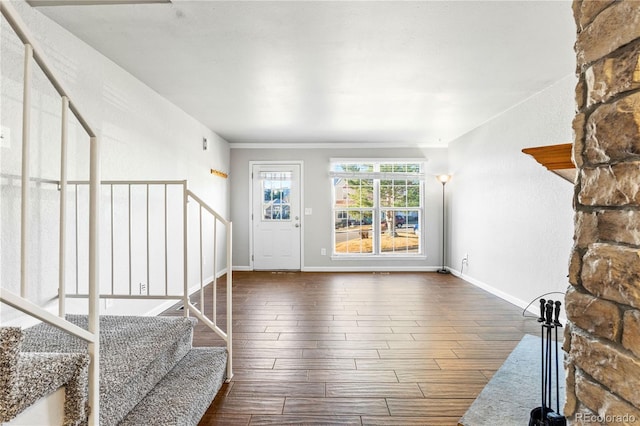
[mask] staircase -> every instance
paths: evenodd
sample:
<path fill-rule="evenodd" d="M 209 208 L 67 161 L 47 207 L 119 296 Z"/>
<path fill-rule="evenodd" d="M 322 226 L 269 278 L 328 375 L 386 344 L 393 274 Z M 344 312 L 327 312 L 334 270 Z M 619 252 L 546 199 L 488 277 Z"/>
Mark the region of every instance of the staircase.
<path fill-rule="evenodd" d="M 75 425 L 86 424 L 88 414 L 87 409 L 88 402 L 86 391 L 87 387 L 89 358 L 86 353 L 52 353 L 52 351 L 34 352 L 22 352 L 24 334 L 21 328 L 15 327 L 0 328 L 0 422 L 9 421 L 39 399 L 61 387 L 65 386 L 66 398 L 64 409 L 65 425 Z"/>
<path fill-rule="evenodd" d="M 25 329 L 14 327 L 0 328 L 0 422 L 9 422 L 40 399 L 61 388 L 65 390 L 64 425 L 196 425 L 225 380 L 232 378 L 232 296 L 231 223 L 188 189 L 186 181 L 105 181 L 100 178 L 100 140 L 48 64 L 43 52 L 10 2 L 0 0 L 0 12 L 24 46 L 22 137 L 22 168 L 19 176 L 1 175 L 4 180 L 20 182 L 20 289 L 0 287 L 0 302 L 40 321 L 38 325 Z M 60 97 L 61 104 L 60 179 L 35 178 L 30 172 L 31 86 L 33 65 L 38 66 Z M 30 279 L 31 228 L 30 189 L 34 185 L 54 185 L 59 198 L 58 276 L 37 283 Z M 174 301 L 183 303 L 185 318 L 115 316 L 99 316 L 101 299 Z M 74 116 L 89 138 L 89 181 L 71 181 L 67 179 L 67 142 L 69 115 Z M 218 326 L 216 285 L 214 285 L 210 316 L 205 315 L 204 285 L 226 274 L 225 330 Z M 198 320 L 226 342 L 225 348 L 192 348 L 193 327 Z M 47 301 L 36 304 L 31 300 L 34 284 L 41 289 L 57 288 L 57 295 L 49 301 L 58 303 L 56 316 Z M 109 189 L 109 228 L 100 225 L 101 188 Z M 141 212 L 147 230 L 140 243 L 132 245 L 139 236 L 132 234 L 132 215 Z M 67 315 L 66 300 L 70 298 L 84 299 L 87 303 L 82 315 Z M 164 208 L 161 221 L 150 219 L 158 211 L 149 202 L 159 196 Z M 132 189 L 146 201 L 143 209 L 132 208 Z M 102 269 L 111 271 L 111 282 L 101 286 L 100 263 L 106 263 Z M 133 281 L 132 265 L 146 270 L 146 278 Z M 128 220 L 113 220 L 118 207 L 128 210 Z M 164 265 L 163 282 L 149 273 Z M 111 256 L 100 257 L 101 240 L 106 242 Z M 114 197 L 114 188 L 126 188 L 128 197 Z M 191 303 L 190 295 L 200 289 L 198 307 Z M 128 245 L 114 238 L 115 231 L 127 236 Z M 86 224 L 78 223 L 79 211 L 86 211 Z M 52 420 L 44 413 L 38 424 L 51 424 Z M 128 253 L 123 265 L 114 254 Z M 75 268 L 75 274 L 65 273 L 71 263 Z M 128 282 L 117 282 L 116 277 L 128 276 Z M 217 266 L 226 256 L 225 271 Z M 86 253 L 81 266 L 78 253 Z M 74 196 L 74 203 L 67 202 L 67 196 Z M 80 237 L 88 246 L 79 246 Z M 223 247 L 224 253 L 218 254 L 218 246 Z M 83 185 L 88 191 L 78 191 Z M 88 195 L 85 201 L 79 193 Z"/>
<path fill-rule="evenodd" d="M 100 316 L 100 425 L 196 425 L 221 387 L 226 375 L 227 353 L 225 348 L 192 348 L 193 328 L 197 320 L 180 317 Z M 87 388 L 89 359 L 85 342 L 50 325 L 43 323 L 24 330 L 13 327 L 0 329 L 0 373 L 0 422 L 9 421 L 38 399 L 52 392 L 62 385 L 66 388 L 64 425 L 82 425 L 88 422 L 88 403 Z M 86 328 L 88 324 L 87 316 L 67 315 L 66 319 L 79 327 Z"/>

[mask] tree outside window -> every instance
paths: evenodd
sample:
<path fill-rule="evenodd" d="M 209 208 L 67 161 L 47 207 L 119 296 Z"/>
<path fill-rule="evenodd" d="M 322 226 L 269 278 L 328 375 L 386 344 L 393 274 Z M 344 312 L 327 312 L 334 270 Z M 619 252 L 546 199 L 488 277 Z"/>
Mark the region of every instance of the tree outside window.
<path fill-rule="evenodd" d="M 422 165 L 421 161 L 357 161 L 343 160 L 331 162 L 334 202 L 334 230 L 334 255 L 338 257 L 343 256 L 366 256 L 377 255 L 392 256 L 403 255 L 408 256 L 423 254 L 422 240 L 423 182 Z"/>

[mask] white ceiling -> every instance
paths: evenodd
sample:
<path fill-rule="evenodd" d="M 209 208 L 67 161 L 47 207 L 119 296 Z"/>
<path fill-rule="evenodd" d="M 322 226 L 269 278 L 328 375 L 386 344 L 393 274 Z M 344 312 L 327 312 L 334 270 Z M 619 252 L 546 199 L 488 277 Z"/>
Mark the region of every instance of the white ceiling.
<path fill-rule="evenodd" d="M 573 47 L 575 32 L 569 1 L 209 1 L 176 0 L 171 4 L 141 4 L 41 7 L 37 8 L 232 143 L 349 143 L 442 146 L 575 71 Z"/>

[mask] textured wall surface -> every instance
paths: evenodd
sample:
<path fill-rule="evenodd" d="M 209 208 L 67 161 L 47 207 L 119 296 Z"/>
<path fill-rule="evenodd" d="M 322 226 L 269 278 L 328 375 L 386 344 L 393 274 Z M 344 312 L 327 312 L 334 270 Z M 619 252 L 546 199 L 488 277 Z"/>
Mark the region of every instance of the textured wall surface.
<path fill-rule="evenodd" d="M 635 424 L 640 421 L 640 398 L 637 391 L 640 383 L 640 92 L 640 2 L 631 0 L 615 1 L 585 1 L 574 1 L 573 8 L 578 32 L 576 45 L 578 82 L 576 89 L 577 113 L 574 122 L 574 161 L 580 168 L 575 190 L 575 234 L 570 266 L 570 281 L 573 286 L 567 293 L 566 300 L 569 325 L 566 330 L 565 349 L 570 354 L 566 362 L 568 372 L 567 403 L 564 413 L 576 424 Z"/>
<path fill-rule="evenodd" d="M 524 148 L 571 142 L 571 121 L 574 114 L 573 95 L 574 78 L 568 69 L 568 76 L 550 87 L 450 144 L 449 155 L 453 178 L 450 184 L 450 250 L 449 263 L 454 270 L 463 270 L 464 277 L 522 307 L 541 294 L 552 291 L 564 292 L 567 286 L 566 271 L 571 248 L 572 222 L 572 184 L 548 171 L 529 156 L 520 152 Z M 468 264 L 462 265 L 462 259 L 468 253 Z M 570 9 L 566 16 L 570 20 Z"/>
<path fill-rule="evenodd" d="M 51 66 L 87 119 L 101 138 L 102 155 L 101 162 L 103 179 L 187 179 L 192 190 L 225 216 L 229 217 L 229 181 L 210 174 L 210 168 L 228 172 L 230 150 L 227 142 L 114 63 L 24 2 L 16 1 L 12 3 L 42 48 Z M 31 297 L 41 303 L 46 303 L 56 295 L 58 270 L 58 227 L 59 193 L 55 185 L 33 185 L 31 198 L 30 277 Z M 1 120 L 3 136 L 0 159 L 1 174 L 21 175 L 21 132 L 23 47 L 3 17 L 1 24 Z M 31 177 L 57 180 L 60 172 L 60 99 L 38 68 L 34 67 L 32 102 L 31 149 Z M 19 288 L 20 206 L 20 181 L 3 178 L 1 210 L 1 267 L 0 276 L 2 287 L 15 291 Z M 69 160 L 70 164 L 69 179 L 88 179 L 88 139 L 75 120 L 70 120 Z M 129 312 L 145 313 L 157 303 L 140 302 L 123 309 Z M 81 256 L 85 255 L 87 232 L 81 230 L 79 247 Z M 102 283 L 110 282 L 109 268 L 102 267 Z M 181 250 L 177 244 L 171 247 L 171 256 L 181 258 Z M 3 305 L 3 319 L 16 315 Z M 103 261 L 108 262 L 108 246 L 102 244 Z M 208 138 L 209 150 L 202 151 L 202 137 Z M 205 267 L 205 276 L 212 276 L 211 261 Z M 123 277 L 128 276 L 128 266 L 115 273 Z M 205 244 L 205 253 L 211 252 L 212 244 Z M 145 265 L 132 265 L 138 269 L 146 269 Z M 80 271 L 81 277 L 86 273 L 84 266 Z M 153 249 L 161 244 L 151 244 Z M 70 272 L 70 280 L 75 272 Z"/>

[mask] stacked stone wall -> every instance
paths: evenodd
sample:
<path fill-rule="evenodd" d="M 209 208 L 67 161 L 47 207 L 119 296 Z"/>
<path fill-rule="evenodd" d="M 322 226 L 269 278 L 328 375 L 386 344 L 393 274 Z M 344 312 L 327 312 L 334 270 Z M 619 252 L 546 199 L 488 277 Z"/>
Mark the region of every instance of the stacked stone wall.
<path fill-rule="evenodd" d="M 577 29 L 576 49 L 578 82 L 576 89 L 577 112 L 573 125 L 575 135 L 572 159 L 579 170 L 576 180 L 574 203 L 575 211 L 575 241 L 570 263 L 569 279 L 571 286 L 566 296 L 567 324 L 564 347 L 567 352 L 567 401 L 564 412 L 572 424 L 598 425 L 640 425 L 640 0 L 574 0 L 573 8 Z"/>

